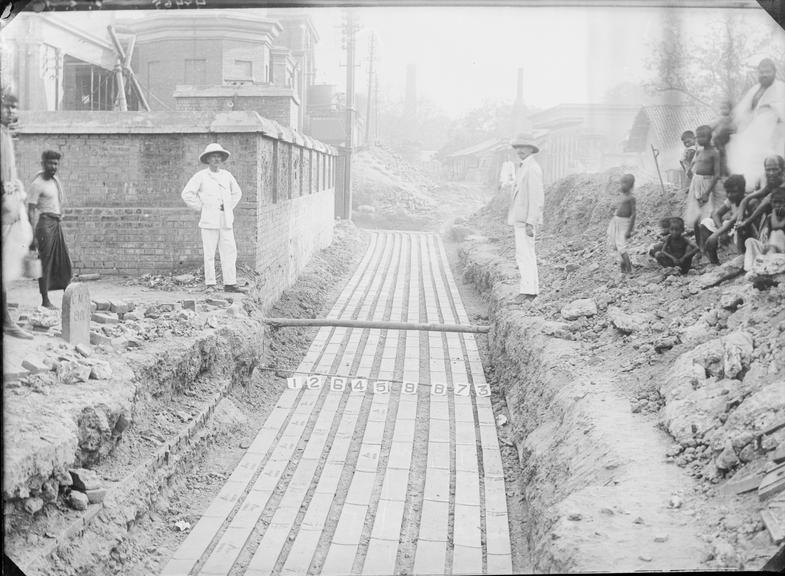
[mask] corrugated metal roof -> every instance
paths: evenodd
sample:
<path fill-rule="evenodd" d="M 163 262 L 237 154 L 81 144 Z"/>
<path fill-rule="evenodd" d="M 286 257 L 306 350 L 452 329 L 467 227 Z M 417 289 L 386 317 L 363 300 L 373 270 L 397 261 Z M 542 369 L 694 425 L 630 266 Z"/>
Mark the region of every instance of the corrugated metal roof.
<path fill-rule="evenodd" d="M 715 111 L 708 107 L 690 104 L 680 104 L 676 105 L 657 105 L 643 106 L 638 113 L 633 123 L 628 141 L 624 152 L 643 152 L 650 135 L 652 143 L 658 148 L 666 149 L 678 144 L 682 133 L 686 130 L 694 131 L 698 126 L 714 122 L 717 116 Z"/>

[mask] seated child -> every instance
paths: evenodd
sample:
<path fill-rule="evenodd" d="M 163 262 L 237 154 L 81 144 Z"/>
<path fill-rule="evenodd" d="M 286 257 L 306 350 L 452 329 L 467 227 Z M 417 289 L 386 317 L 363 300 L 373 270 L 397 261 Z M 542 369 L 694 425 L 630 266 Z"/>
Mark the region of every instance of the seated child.
<path fill-rule="evenodd" d="M 740 221 L 754 209 L 757 203 L 755 201 L 743 203 L 746 185 L 744 175 L 730 175 L 723 184 L 728 198 L 713 212 L 711 218 L 704 219 L 701 223 L 702 235 L 706 237 L 705 250 L 711 263 L 719 264 L 717 251 L 720 244 L 725 245 L 730 243 L 732 234 L 737 250 L 742 254 L 745 249 L 745 240 L 755 235 L 752 224 L 746 227 L 739 227 Z M 746 206 L 746 212 L 742 214 L 742 204 Z"/>
<path fill-rule="evenodd" d="M 782 186 L 785 179 L 785 158 L 778 155 L 773 155 L 765 158 L 764 162 L 765 178 L 765 185 L 759 189 L 746 196 L 743 203 L 745 218 L 739 225 L 746 226 L 752 225 L 760 228 L 765 218 L 771 212 L 770 197 L 771 192 Z M 746 204 L 755 201 L 757 205 L 749 216 L 746 216 Z"/>
<path fill-rule="evenodd" d="M 699 249 L 697 245 L 683 235 L 685 227 L 683 219 L 678 217 L 670 218 L 670 232 L 664 243 L 655 245 L 650 251 L 650 255 L 654 257 L 661 266 L 666 267 L 679 267 L 682 273 L 686 274 L 691 267 L 694 255 L 698 253 Z"/>
<path fill-rule="evenodd" d="M 621 178 L 619 191 L 622 195 L 607 230 L 608 245 L 612 252 L 618 252 L 620 259 L 621 273 L 632 273 L 632 266 L 627 249 L 627 241 L 631 236 L 636 216 L 636 201 L 632 193 L 636 178 L 631 174 L 624 174 Z"/>
<path fill-rule="evenodd" d="M 746 248 L 744 268 L 747 271 L 751 270 L 753 263 L 758 255 L 771 252 L 780 253 L 785 253 L 785 188 L 777 188 L 770 194 L 771 212 L 766 218 L 763 225 L 764 231 L 764 237 L 767 231 L 767 240 L 763 241 L 755 238 L 748 238 L 746 241 Z"/>

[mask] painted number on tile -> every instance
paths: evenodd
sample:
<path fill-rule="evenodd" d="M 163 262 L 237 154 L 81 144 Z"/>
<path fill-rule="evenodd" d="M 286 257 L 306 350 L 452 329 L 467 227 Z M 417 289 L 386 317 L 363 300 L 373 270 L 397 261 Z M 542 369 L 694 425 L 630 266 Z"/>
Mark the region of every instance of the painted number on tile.
<path fill-rule="evenodd" d="M 458 395 L 464 396 L 468 396 L 470 392 L 470 387 L 468 383 L 459 383 L 455 385 L 455 393 Z"/>
<path fill-rule="evenodd" d="M 323 381 L 322 376 L 316 375 L 312 375 L 307 377 L 306 386 L 309 389 L 320 389 L 322 385 Z"/>
<path fill-rule="evenodd" d="M 390 383 L 387 381 L 376 381 L 374 384 L 374 392 L 377 393 L 383 393 L 381 394 L 389 393 Z"/>
<path fill-rule="evenodd" d="M 330 385 L 330 389 L 333 391 L 339 391 L 341 392 L 345 390 L 346 386 L 346 379 L 342 377 L 332 377 Z"/>
<path fill-rule="evenodd" d="M 406 394 L 416 394 L 417 392 L 417 386 L 418 386 L 417 382 L 403 382 L 402 392 Z"/>
<path fill-rule="evenodd" d="M 431 393 L 437 395 L 441 396 L 446 395 L 447 387 L 445 383 L 435 383 L 431 385 Z"/>
<path fill-rule="evenodd" d="M 287 387 L 290 389 L 300 389 L 303 384 L 303 380 L 300 376 L 287 377 Z"/>
<path fill-rule="evenodd" d="M 352 380 L 351 387 L 352 391 L 365 392 L 367 389 L 367 380 L 362 378 L 356 378 Z"/>
<path fill-rule="evenodd" d="M 475 390 L 477 395 L 483 397 L 487 397 L 491 395 L 490 389 L 488 384 L 482 384 L 477 386 L 476 385 Z"/>

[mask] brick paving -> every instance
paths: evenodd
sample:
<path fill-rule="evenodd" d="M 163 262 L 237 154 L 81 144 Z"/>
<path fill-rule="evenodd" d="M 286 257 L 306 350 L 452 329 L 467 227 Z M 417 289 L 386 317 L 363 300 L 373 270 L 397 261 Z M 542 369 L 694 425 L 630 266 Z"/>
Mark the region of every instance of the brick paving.
<path fill-rule="evenodd" d="M 162 572 L 165 576 L 320 574 L 398 574 L 405 570 L 413 574 L 512 573 L 511 549 L 502 464 L 488 388 L 473 335 L 321 327 L 288 387 L 230 478 Z M 364 257 L 327 317 L 419 322 L 468 323 L 440 238 L 428 233 L 377 232 Z M 414 526 L 414 557 L 406 560 L 404 534 Z M 309 378 L 309 372 L 347 377 L 333 382 L 331 377 Z M 427 450 L 416 470 L 415 450 Z"/>

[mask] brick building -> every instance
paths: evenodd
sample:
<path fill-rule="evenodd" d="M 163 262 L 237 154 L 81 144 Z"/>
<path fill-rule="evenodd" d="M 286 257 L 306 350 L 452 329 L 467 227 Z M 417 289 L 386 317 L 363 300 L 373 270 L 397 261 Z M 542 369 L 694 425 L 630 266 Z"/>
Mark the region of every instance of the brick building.
<path fill-rule="evenodd" d="M 106 26 L 113 25 L 124 50 L 133 49 L 130 66 L 152 111 L 215 111 L 252 110 L 298 131 L 306 131 L 308 94 L 315 77 L 314 51 L 318 35 L 308 16 L 288 14 L 284 17 L 266 16 L 270 11 L 200 11 L 156 12 L 133 18 L 116 13 L 40 14 L 25 12 L 4 28 L 2 38 L 2 69 L 19 86 L 21 110 L 113 110 L 117 94 L 116 67 L 119 59 Z M 141 109 L 126 77 L 126 91 L 129 110 Z"/>
<path fill-rule="evenodd" d="M 197 171 L 206 167 L 197 160 L 205 145 L 216 140 L 233 153 L 226 167 L 236 178 L 244 194 L 235 212 L 235 231 L 238 247 L 238 262 L 251 266 L 262 276 L 266 297 L 273 300 L 294 281 L 315 251 L 331 243 L 334 219 L 335 150 L 250 112 L 22 112 L 17 145 L 17 159 L 22 180 L 29 183 L 40 168 L 40 152 L 45 149 L 56 149 L 63 154 L 60 173 L 67 194 L 67 209 L 63 224 L 75 270 L 80 273 L 94 272 L 135 275 L 151 272 L 173 272 L 202 265 L 202 247 L 198 225 L 199 214 L 185 207 L 180 194 L 187 180 Z"/>

